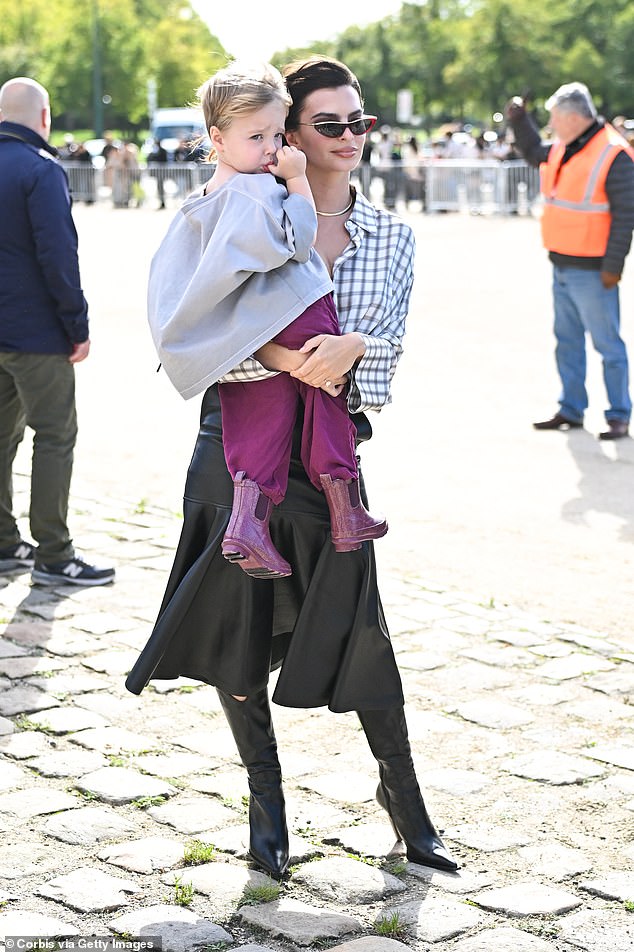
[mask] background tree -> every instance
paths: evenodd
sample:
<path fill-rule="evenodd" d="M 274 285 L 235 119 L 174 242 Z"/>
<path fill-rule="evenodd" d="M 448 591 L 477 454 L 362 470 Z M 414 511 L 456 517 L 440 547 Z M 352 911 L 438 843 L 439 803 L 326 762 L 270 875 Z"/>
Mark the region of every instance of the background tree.
<path fill-rule="evenodd" d="M 126 130 L 138 129 L 148 121 L 148 80 L 153 78 L 157 81 L 158 103 L 165 106 L 182 105 L 191 100 L 197 86 L 228 58 L 222 46 L 185 0 L 73 0 L 30 0 L 28 7 L 13 0 L 0 0 L 0 84 L 15 75 L 29 75 L 45 85 L 50 92 L 53 117 L 57 130 L 92 126 L 94 118 L 94 31 L 96 23 L 101 73 L 101 92 L 112 100 L 106 111 L 106 124 Z"/>
<path fill-rule="evenodd" d="M 460 108 L 488 120 L 494 112 L 499 111 L 510 96 L 523 93 L 539 84 L 551 91 L 562 82 L 552 74 L 561 68 L 558 43 L 548 24 L 544 5 L 535 4 L 535 0 L 482 0 L 460 24 L 453 61 L 444 66 L 443 75 L 445 89 L 460 94 Z"/>
<path fill-rule="evenodd" d="M 157 22 L 147 44 L 146 78 L 154 78 L 157 83 L 157 105 L 166 107 L 186 105 L 191 102 L 198 87 L 213 73 L 226 64 L 229 58 L 220 41 L 211 34 L 197 15 L 188 7 L 183 8 L 181 4 L 176 4 L 177 10 L 170 16 L 165 16 Z"/>
<path fill-rule="evenodd" d="M 634 116 L 634 6 L 630 0 L 426 0 L 403 3 L 398 13 L 365 27 L 352 26 L 334 39 L 276 53 L 276 66 L 312 52 L 334 56 L 347 62 L 362 82 L 368 111 L 377 113 L 382 123 L 396 124 L 396 96 L 403 87 L 413 92 L 414 110 L 427 130 L 450 118 L 468 117 L 489 126 L 493 112 L 501 110 L 508 97 L 530 89 L 540 117 L 545 122 L 544 101 L 561 83 L 577 79 L 587 84 L 604 114 Z M 93 123 L 93 17 L 97 10 L 103 93 L 112 98 L 105 115 L 108 126 L 137 129 L 148 123 L 147 81 L 155 79 L 159 106 L 185 105 L 203 80 L 230 58 L 222 45 L 185 0 L 29 0 L 29 4 L 0 0 L 0 83 L 15 75 L 32 75 L 50 89 L 56 129 L 87 127 Z"/>
<path fill-rule="evenodd" d="M 509 96 L 529 92 L 542 120 L 547 121 L 543 101 L 562 83 L 577 80 L 587 83 L 604 114 L 634 116 L 634 7 L 629 0 L 426 0 L 420 3 L 403 3 L 398 14 L 366 27 L 349 28 L 335 40 L 277 53 L 274 61 L 279 65 L 293 58 L 315 52 L 343 58 L 358 75 L 365 93 L 367 109 L 378 113 L 382 122 L 394 124 L 398 89 L 409 88 L 414 96 L 414 110 L 428 129 L 448 117 L 477 119 L 484 126 L 492 124 L 492 114 L 502 109 Z"/>
<path fill-rule="evenodd" d="M 634 5 L 629 3 L 613 18 L 613 28 L 608 35 L 605 58 L 611 68 L 605 72 L 603 79 L 607 104 L 613 106 L 612 114 L 621 112 L 632 117 L 634 113 Z"/>

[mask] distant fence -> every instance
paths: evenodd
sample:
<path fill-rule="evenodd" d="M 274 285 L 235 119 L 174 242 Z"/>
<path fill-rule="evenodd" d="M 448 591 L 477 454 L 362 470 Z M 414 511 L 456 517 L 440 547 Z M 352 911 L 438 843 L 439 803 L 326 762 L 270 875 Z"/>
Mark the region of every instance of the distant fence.
<path fill-rule="evenodd" d="M 427 166 L 426 185 L 426 207 L 428 211 L 463 211 L 494 214 L 527 213 L 540 192 L 538 169 L 518 161 L 497 161 L 475 160 L 469 163 L 458 160 L 446 160 Z"/>
<path fill-rule="evenodd" d="M 538 170 L 522 161 L 440 159 L 428 159 L 416 165 L 398 162 L 363 165 L 355 172 L 359 186 L 364 193 L 388 208 L 395 208 L 398 203 L 417 201 L 426 212 L 454 211 L 478 214 L 527 214 L 540 193 Z"/>
<path fill-rule="evenodd" d="M 428 212 L 452 211 L 476 214 L 528 214 L 539 195 L 539 171 L 522 161 L 439 159 L 425 161 L 415 166 L 395 161 L 385 165 L 362 165 L 355 172 L 354 181 L 361 191 L 373 201 L 388 208 L 396 208 L 397 204 L 415 202 L 418 209 Z M 73 200 L 79 202 L 109 202 L 118 207 L 139 206 L 143 204 L 177 206 L 192 191 L 208 180 L 214 169 L 209 164 L 185 163 L 152 164 L 140 169 L 94 168 L 86 162 L 61 162 L 68 175 Z"/>
<path fill-rule="evenodd" d="M 153 164 L 138 169 L 94 168 L 90 163 L 65 161 L 61 163 L 67 174 L 73 201 L 87 203 L 108 202 L 120 207 L 131 207 L 146 204 L 180 204 L 187 194 L 207 181 L 213 170 L 208 164 L 187 163 Z"/>

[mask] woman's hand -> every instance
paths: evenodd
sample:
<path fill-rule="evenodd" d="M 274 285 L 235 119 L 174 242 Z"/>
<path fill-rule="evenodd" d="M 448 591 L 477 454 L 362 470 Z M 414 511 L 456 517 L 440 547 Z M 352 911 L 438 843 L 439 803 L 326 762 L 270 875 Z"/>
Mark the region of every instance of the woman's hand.
<path fill-rule="evenodd" d="M 361 335 L 354 332 L 339 336 L 321 334 L 307 340 L 297 354 L 306 356 L 301 366 L 290 372 L 292 376 L 311 386 L 322 388 L 332 394 L 334 388 L 338 388 L 336 392 L 340 391 L 356 361 L 365 353 L 365 345 Z"/>

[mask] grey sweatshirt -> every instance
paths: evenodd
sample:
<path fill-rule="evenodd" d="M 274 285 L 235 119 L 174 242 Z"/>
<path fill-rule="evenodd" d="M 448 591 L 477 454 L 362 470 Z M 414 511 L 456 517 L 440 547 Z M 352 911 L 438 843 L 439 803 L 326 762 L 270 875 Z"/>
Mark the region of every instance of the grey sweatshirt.
<path fill-rule="evenodd" d="M 269 174 L 237 174 L 218 189 L 205 196 L 202 191 L 186 201 L 171 224 L 151 263 L 148 290 L 148 320 L 158 355 L 171 382 L 186 400 L 200 393 L 286 327 L 310 305 L 334 289 L 324 264 L 313 249 L 317 221 L 314 209 L 302 195 L 290 194 Z"/>

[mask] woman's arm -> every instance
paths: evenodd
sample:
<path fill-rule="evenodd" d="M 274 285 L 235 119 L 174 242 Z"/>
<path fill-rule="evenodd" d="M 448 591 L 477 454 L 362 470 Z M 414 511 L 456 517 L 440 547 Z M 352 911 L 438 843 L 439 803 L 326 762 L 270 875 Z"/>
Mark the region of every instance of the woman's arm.
<path fill-rule="evenodd" d="M 290 371 L 291 375 L 305 383 L 315 387 L 322 387 L 327 379 L 333 381 L 346 378 L 356 364 L 365 353 L 366 345 L 362 335 L 355 331 L 341 336 L 327 335 L 318 335 L 306 341 L 298 353 L 303 359 L 298 368 Z"/>
<path fill-rule="evenodd" d="M 379 410 L 391 401 L 391 382 L 403 349 L 402 344 L 412 288 L 415 242 L 411 227 L 395 217 L 379 213 L 370 207 L 377 227 L 372 235 L 363 233 L 355 255 L 348 258 L 335 273 L 339 319 L 343 335 L 356 332 L 363 342 L 364 350 L 352 367 L 348 392 L 348 407 L 351 412 Z"/>
<path fill-rule="evenodd" d="M 316 341 L 337 341 L 341 338 L 326 335 L 321 335 L 307 342 L 299 351 L 289 349 L 281 345 L 270 342 L 265 345 L 256 352 L 255 356 L 267 369 L 287 372 L 311 386 L 322 389 L 332 395 L 338 395 L 348 378 L 346 371 L 339 373 L 335 367 L 328 373 L 320 372 L 318 369 L 311 373 L 304 375 L 301 370 L 311 358 L 309 354 L 303 352 L 317 346 Z"/>
<path fill-rule="evenodd" d="M 220 382 L 246 382 L 265 378 L 279 372 L 291 372 L 299 369 L 308 357 L 299 351 L 291 350 L 281 345 L 271 342 L 264 345 L 250 358 L 244 361 L 227 374 L 222 377 Z M 348 379 L 347 374 L 339 375 L 333 374 L 326 378 L 322 378 L 321 384 L 314 384 L 332 395 L 337 395 Z M 331 386 L 325 386 L 325 379 L 330 380 Z"/>
<path fill-rule="evenodd" d="M 254 356 L 266 369 L 271 371 L 286 372 L 296 375 L 294 372 L 300 369 L 303 364 L 306 360 L 306 356 L 297 351 L 291 350 L 281 345 L 269 341 L 255 352 Z"/>

